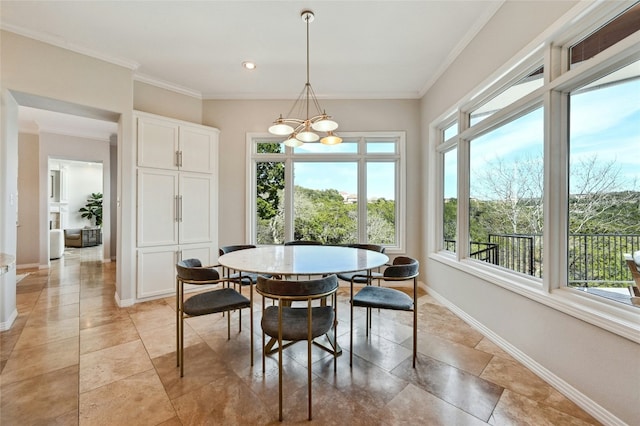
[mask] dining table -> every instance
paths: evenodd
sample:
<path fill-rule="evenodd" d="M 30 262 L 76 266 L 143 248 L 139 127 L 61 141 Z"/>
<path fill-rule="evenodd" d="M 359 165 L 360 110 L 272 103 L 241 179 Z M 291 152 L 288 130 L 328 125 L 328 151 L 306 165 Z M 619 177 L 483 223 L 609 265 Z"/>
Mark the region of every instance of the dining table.
<path fill-rule="evenodd" d="M 224 267 L 238 271 L 239 273 L 246 272 L 282 277 L 299 276 L 319 276 L 360 271 L 370 271 L 386 264 L 390 260 L 385 254 L 375 251 L 345 246 L 321 245 L 267 245 L 226 253 L 218 258 L 218 263 Z M 326 335 L 332 348 L 340 355 L 342 351 L 333 332 Z M 273 351 L 274 339 L 271 339 L 264 349 L 268 353 Z M 319 343 L 313 342 L 322 347 Z"/>

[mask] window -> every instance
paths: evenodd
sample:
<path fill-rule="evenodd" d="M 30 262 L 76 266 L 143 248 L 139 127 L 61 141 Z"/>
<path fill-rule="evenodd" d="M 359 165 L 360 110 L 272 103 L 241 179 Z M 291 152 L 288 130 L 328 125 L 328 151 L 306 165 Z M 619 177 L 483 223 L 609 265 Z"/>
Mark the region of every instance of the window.
<path fill-rule="evenodd" d="M 551 33 L 531 51 L 505 65 L 506 71 L 481 89 L 469 94 L 454 108 L 458 121 L 469 126 L 459 126 L 457 133 L 452 130 L 452 112 L 431 124 L 431 134 L 436 136 L 429 162 L 440 178 L 438 192 L 428 200 L 439 203 L 439 220 L 428 222 L 428 231 L 439 236 L 428 242 L 432 257 L 596 325 L 639 342 L 636 323 L 639 306 L 632 305 L 627 287 L 633 280 L 624 260 L 624 254 L 640 250 L 640 57 L 640 2 L 604 2 L 586 5 L 579 19 L 572 20 L 564 32 Z"/>
<path fill-rule="evenodd" d="M 469 118 L 470 126 L 473 126 L 510 104 L 519 99 L 532 92 L 543 85 L 543 67 L 539 67 L 534 71 L 529 73 L 514 84 L 509 86 L 499 94 L 489 100 L 481 106 L 471 112 Z"/>
<path fill-rule="evenodd" d="M 510 121 L 471 141 L 470 150 L 469 237 L 469 257 L 535 277 L 542 277 L 542 254 L 541 241 L 543 225 L 543 203 L 542 199 L 543 179 L 543 123 L 542 108 L 538 108 L 514 120 Z"/>
<path fill-rule="evenodd" d="M 637 3 L 614 19 L 577 43 L 569 48 L 570 63 L 572 67 L 579 64 L 612 46 L 640 29 L 640 3 Z"/>
<path fill-rule="evenodd" d="M 456 121 L 446 127 L 442 132 L 443 141 L 449 140 L 450 139 L 458 134 L 458 122 Z"/>
<path fill-rule="evenodd" d="M 640 60 L 570 92 L 569 190 L 568 195 L 568 286 L 615 300 L 628 295 L 629 272 L 622 255 L 640 249 L 640 158 L 637 154 L 640 144 Z"/>
<path fill-rule="evenodd" d="M 289 240 L 316 240 L 326 244 L 371 243 L 384 245 L 390 252 L 404 250 L 403 220 L 404 216 L 404 132 L 382 133 L 377 132 L 355 134 L 342 132 L 343 143 L 332 147 L 312 142 L 292 149 L 261 135 L 248 135 L 248 142 L 251 146 L 252 177 L 251 182 L 252 205 L 250 221 L 250 235 L 256 244 L 280 244 Z"/>
<path fill-rule="evenodd" d="M 456 252 L 457 224 L 457 209 L 458 205 L 457 194 L 457 147 L 444 153 L 443 178 L 444 185 L 443 186 L 444 191 L 443 208 L 443 248 L 448 251 Z"/>

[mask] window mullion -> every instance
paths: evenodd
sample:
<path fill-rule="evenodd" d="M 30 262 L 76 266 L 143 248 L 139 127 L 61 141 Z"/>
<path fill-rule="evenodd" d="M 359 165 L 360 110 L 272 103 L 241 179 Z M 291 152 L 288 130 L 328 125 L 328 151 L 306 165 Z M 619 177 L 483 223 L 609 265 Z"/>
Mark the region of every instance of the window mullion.
<path fill-rule="evenodd" d="M 470 240 L 469 225 L 469 205 L 470 183 L 470 160 L 469 156 L 470 148 L 470 140 L 460 139 L 458 146 L 458 173 L 457 192 L 458 196 L 457 215 L 457 248 L 456 253 L 458 261 L 469 257 L 470 249 L 469 244 Z"/>
<path fill-rule="evenodd" d="M 294 193 L 293 170 L 293 159 L 288 155 L 285 161 L 285 191 L 284 212 L 285 210 L 284 219 L 284 241 L 289 241 L 294 240 Z"/>
<path fill-rule="evenodd" d="M 358 196 L 358 220 L 357 218 L 358 240 L 361 241 L 368 242 L 367 227 L 367 184 L 366 180 L 367 172 L 367 163 L 364 157 L 358 160 L 358 180 L 357 184 Z"/>

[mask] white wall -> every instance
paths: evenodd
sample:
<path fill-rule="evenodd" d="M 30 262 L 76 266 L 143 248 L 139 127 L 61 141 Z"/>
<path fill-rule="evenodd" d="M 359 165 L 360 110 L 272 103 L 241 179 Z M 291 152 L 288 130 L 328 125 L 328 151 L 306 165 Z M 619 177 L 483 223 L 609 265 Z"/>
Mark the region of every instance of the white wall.
<path fill-rule="evenodd" d="M 90 162 L 62 162 L 61 166 L 57 165 L 64 170 L 66 177 L 66 198 L 68 209 L 68 213 L 63 224 L 63 228 L 80 228 L 88 226 L 95 226 L 95 219 L 90 220 L 81 216 L 79 209 L 85 206 L 88 199 L 92 193 L 103 193 L 103 168 L 102 163 Z M 57 161 L 50 159 L 51 170 L 56 170 Z M 109 208 L 108 200 L 103 200 L 104 210 Z"/>
<path fill-rule="evenodd" d="M 118 261 L 116 273 L 116 300 L 123 305 L 131 304 L 135 298 L 134 285 L 135 281 L 134 232 L 133 234 L 135 200 L 131 184 L 134 180 L 134 165 L 135 153 L 132 130 L 133 92 L 133 74 L 132 70 L 37 41 L 3 30 L 0 36 L 0 61 L 2 65 L 0 76 L 0 85 L 5 91 L 27 94 L 44 102 L 51 100 L 60 101 L 97 111 L 110 113 L 119 122 L 118 146 L 117 209 L 118 244 L 116 250 Z M 2 119 L 2 127 L 13 124 L 17 129 L 17 112 L 14 118 Z M 6 144 L 7 139 L 3 131 L 1 143 Z M 5 217 L 0 217 L 2 224 L 6 223 Z M 3 103 L 6 94 L 3 90 Z M 15 253 L 15 240 L 12 245 Z M 29 105 L 37 107 L 42 105 Z"/>
<path fill-rule="evenodd" d="M 268 101 L 262 100 L 205 100 L 203 108 L 203 124 L 220 129 L 219 167 L 220 171 L 219 200 L 220 209 L 219 218 L 219 241 L 220 246 L 247 242 L 245 209 L 246 205 L 246 179 L 249 173 L 247 169 L 246 133 L 257 132 L 266 133 L 274 119 L 290 110 L 293 100 Z M 407 254 L 418 257 L 421 249 L 420 241 L 410 236 L 421 234 L 421 213 L 420 215 L 422 186 L 420 157 L 421 149 L 419 113 L 419 102 L 415 100 L 322 100 L 321 105 L 340 125 L 338 131 L 390 131 L 401 130 L 406 131 L 407 184 Z"/>
<path fill-rule="evenodd" d="M 40 210 L 34 207 L 39 205 L 39 176 L 40 172 L 38 167 L 39 149 L 39 139 L 38 135 L 33 134 L 19 133 L 18 176 L 19 208 L 18 212 L 17 249 L 16 262 L 19 268 L 30 268 L 39 266 L 39 232 Z"/>
<path fill-rule="evenodd" d="M 429 255 L 430 247 L 426 246 L 429 236 L 425 234 L 425 253 L 422 272 L 430 288 L 469 322 L 484 331 L 532 369 L 549 381 L 603 422 L 610 424 L 638 424 L 640 417 L 640 345 L 603 329 L 503 288 L 489 281 L 455 268 Z M 423 136 L 428 137 L 428 125 L 495 72 L 542 33 L 575 4 L 571 2 L 506 2 L 493 18 L 426 94 L 421 103 Z M 427 207 L 436 200 L 432 197 L 425 199 L 427 222 L 436 226 L 433 209 Z M 435 175 L 425 173 L 425 178 L 434 179 L 428 182 L 429 194 L 433 194 Z M 424 162 L 428 163 L 431 154 L 425 147 Z"/>
<path fill-rule="evenodd" d="M 18 163 L 18 129 L 17 122 L 18 106 L 12 95 L 3 88 L 0 97 L 0 242 L 0 252 L 15 258 L 17 234 L 16 226 L 17 220 L 18 190 L 17 185 Z M 15 262 L 11 262 L 8 272 L 0 275 L 0 331 L 10 328 L 17 316 L 16 303 L 16 277 Z"/>

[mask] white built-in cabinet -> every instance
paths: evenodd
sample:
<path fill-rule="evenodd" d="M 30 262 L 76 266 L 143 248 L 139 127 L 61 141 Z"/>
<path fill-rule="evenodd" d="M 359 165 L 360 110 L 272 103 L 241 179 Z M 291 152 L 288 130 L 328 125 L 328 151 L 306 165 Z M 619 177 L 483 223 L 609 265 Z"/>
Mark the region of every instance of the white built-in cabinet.
<path fill-rule="evenodd" d="M 136 112 L 137 172 L 137 216 L 136 220 L 137 262 L 137 295 L 138 299 L 173 294 L 175 290 L 175 264 L 178 260 L 194 257 L 200 259 L 203 264 L 213 264 L 217 258 L 217 202 L 218 196 L 217 169 L 218 133 L 217 129 L 149 114 Z"/>

